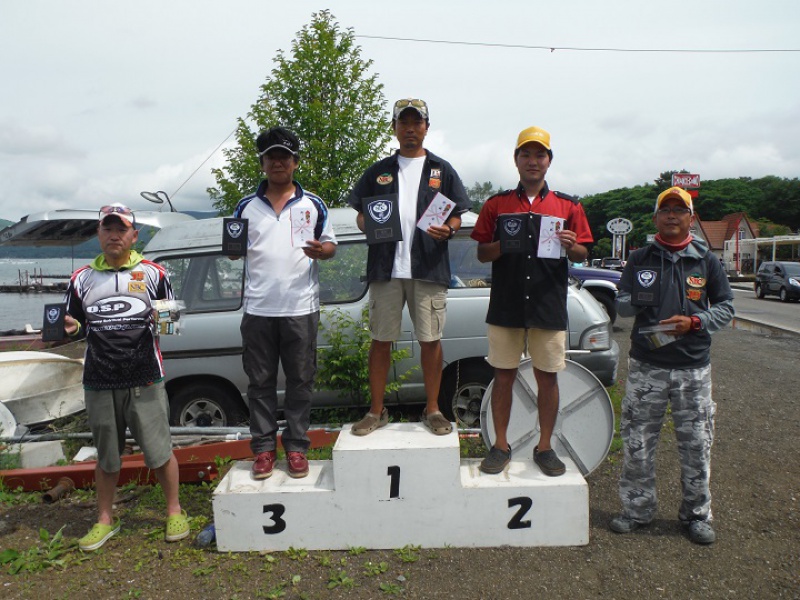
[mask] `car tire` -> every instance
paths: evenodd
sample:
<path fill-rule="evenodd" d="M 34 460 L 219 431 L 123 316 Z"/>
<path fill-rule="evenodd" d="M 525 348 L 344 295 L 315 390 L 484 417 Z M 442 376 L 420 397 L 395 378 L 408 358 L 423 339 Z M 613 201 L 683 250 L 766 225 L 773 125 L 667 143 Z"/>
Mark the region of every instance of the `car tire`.
<path fill-rule="evenodd" d="M 762 285 L 760 284 L 756 284 L 755 287 L 755 294 L 757 298 L 762 299 L 765 297 L 765 292 Z"/>
<path fill-rule="evenodd" d="M 616 321 L 617 313 L 615 299 L 608 293 L 593 289 L 587 288 L 594 298 L 602 305 L 609 317 L 612 324 Z"/>
<path fill-rule="evenodd" d="M 783 287 L 781 287 L 779 294 L 780 300 L 783 302 L 788 303 L 790 299 L 788 291 Z"/>
<path fill-rule="evenodd" d="M 193 383 L 180 388 L 174 393 L 170 395 L 170 422 L 173 426 L 196 427 L 230 427 L 239 425 L 245 422 L 247 418 L 244 408 L 240 400 L 234 397 L 227 389 L 216 383 Z"/>
<path fill-rule="evenodd" d="M 494 370 L 492 366 L 480 359 L 466 361 L 460 361 L 449 366 L 443 374 L 439 403 L 440 409 L 446 418 L 456 422 L 458 426 L 470 428 L 480 428 L 480 414 L 483 397 L 490 383 L 494 377 Z"/>

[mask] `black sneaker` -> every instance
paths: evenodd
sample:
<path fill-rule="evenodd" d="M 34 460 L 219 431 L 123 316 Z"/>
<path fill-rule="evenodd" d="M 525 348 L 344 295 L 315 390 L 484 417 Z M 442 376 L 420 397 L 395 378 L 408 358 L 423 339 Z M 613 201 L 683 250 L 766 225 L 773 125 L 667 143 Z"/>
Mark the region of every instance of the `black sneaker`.
<path fill-rule="evenodd" d="M 533 457 L 534 461 L 540 468 L 545 475 L 552 476 L 559 476 L 564 474 L 566 469 L 564 464 L 558 457 L 554 450 L 552 449 L 540 452 L 537 445 L 534 449 Z"/>
<path fill-rule="evenodd" d="M 479 466 L 479 469 L 485 473 L 490 474 L 496 474 L 502 472 L 505 467 L 509 464 L 511 457 L 511 449 L 509 448 L 507 452 L 501 450 L 493 446 L 486 457 L 482 461 Z"/>

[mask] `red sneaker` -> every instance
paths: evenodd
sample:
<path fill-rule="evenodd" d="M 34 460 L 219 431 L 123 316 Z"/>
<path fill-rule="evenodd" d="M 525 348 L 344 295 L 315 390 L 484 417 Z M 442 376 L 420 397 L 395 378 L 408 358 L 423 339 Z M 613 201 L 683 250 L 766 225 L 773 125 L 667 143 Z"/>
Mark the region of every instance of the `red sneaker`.
<path fill-rule="evenodd" d="M 272 474 L 273 469 L 276 458 L 276 453 L 275 450 L 258 453 L 252 467 L 252 477 L 257 480 L 269 478 Z"/>
<path fill-rule="evenodd" d="M 304 453 L 295 451 L 291 452 L 287 452 L 288 473 L 291 478 L 301 478 L 307 475 L 309 471 L 308 461 Z"/>

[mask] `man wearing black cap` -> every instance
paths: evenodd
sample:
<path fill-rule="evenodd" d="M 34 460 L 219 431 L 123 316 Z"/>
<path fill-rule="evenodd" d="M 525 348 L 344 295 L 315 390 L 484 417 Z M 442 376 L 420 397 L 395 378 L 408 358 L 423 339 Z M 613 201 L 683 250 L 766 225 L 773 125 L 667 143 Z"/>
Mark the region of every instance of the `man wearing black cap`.
<path fill-rule="evenodd" d="M 636 316 L 632 327 L 628 378 L 620 418 L 620 432 L 623 442 L 623 466 L 619 484 L 622 513 L 610 521 L 609 528 L 616 533 L 627 534 L 650 524 L 657 510 L 655 458 L 660 431 L 669 405 L 674 426 L 680 460 L 682 501 L 677 515 L 692 542 L 706 545 L 715 542 L 716 535 L 711 524 L 710 464 L 716 406 L 712 399 L 710 355 L 711 334 L 728 324 L 734 316 L 733 295 L 727 278 L 718 259 L 703 241 L 692 237 L 690 230 L 693 220 L 693 200 L 689 193 L 678 187 L 671 187 L 657 197 L 653 218 L 657 233 L 654 242 L 631 253 L 622 274 L 618 302 L 620 316 Z"/>
<path fill-rule="evenodd" d="M 397 153 L 370 166 L 352 189 L 349 204 L 358 212 L 357 225 L 364 231 L 364 201 L 370 197 L 396 194 L 403 241 L 369 244 L 367 274 L 370 287 L 370 327 L 372 340 L 369 357 L 371 405 L 368 414 L 350 429 L 354 435 L 365 435 L 388 423 L 388 412 L 383 405 L 385 389 L 390 366 L 391 344 L 399 338 L 403 306 L 407 303 L 421 351 L 421 362 L 427 401 L 421 420 L 434 434 L 443 435 L 452 432 L 452 425 L 439 410 L 438 400 L 443 359 L 440 339 L 444 328 L 447 292 L 450 281 L 448 242 L 460 227 L 462 215 L 471 205 L 459 176 L 450 164 L 424 148 L 423 143 L 429 127 L 428 105 L 422 100 L 409 98 L 397 101 L 394 106 L 392 124 L 400 148 Z M 443 225 L 429 227 L 424 231 L 416 225 L 438 192 L 454 203 L 455 207 Z"/>
<path fill-rule="evenodd" d="M 298 478 L 308 475 L 307 450 L 310 444 L 307 432 L 309 426 L 313 384 L 316 371 L 316 344 L 319 319 L 319 301 L 318 260 L 330 259 L 336 252 L 336 242 L 325 203 L 317 196 L 304 190 L 293 178 L 299 164 L 299 141 L 292 131 L 281 127 L 275 127 L 260 133 L 256 141 L 259 160 L 266 177 L 259 185 L 255 193 L 241 200 L 234 211 L 234 217 L 248 220 L 248 240 L 244 302 L 244 314 L 241 325 L 243 345 L 243 367 L 249 378 L 248 395 L 250 413 L 251 447 L 256 458 L 251 474 L 256 480 L 271 477 L 276 458 L 277 414 L 277 375 L 279 362 L 286 376 L 284 411 L 287 425 L 282 437 L 290 477 Z"/>
<path fill-rule="evenodd" d="M 121 453 L 125 444 L 127 426 L 142 450 L 146 466 L 154 471 L 165 495 L 167 514 L 165 540 L 171 542 L 186 538 L 190 532 L 189 521 L 179 502 L 178 490 L 179 480 L 178 464 L 172 451 L 169 423 L 169 404 L 163 381 L 164 375 L 161 357 L 155 334 L 153 301 L 173 299 L 172 289 L 164 267 L 145 259 L 131 248 L 138 238 L 133 211 L 119 203 L 100 208 L 98 236 L 102 253 L 92 263 L 77 270 L 71 277 L 66 296 L 65 333 L 71 337 L 86 336 L 86 352 L 83 379 L 87 417 L 98 455 L 95 477 L 97 495 L 98 521 L 78 543 L 82 551 L 95 551 L 120 530 L 120 520 L 113 517 L 113 501 L 121 467 Z"/>

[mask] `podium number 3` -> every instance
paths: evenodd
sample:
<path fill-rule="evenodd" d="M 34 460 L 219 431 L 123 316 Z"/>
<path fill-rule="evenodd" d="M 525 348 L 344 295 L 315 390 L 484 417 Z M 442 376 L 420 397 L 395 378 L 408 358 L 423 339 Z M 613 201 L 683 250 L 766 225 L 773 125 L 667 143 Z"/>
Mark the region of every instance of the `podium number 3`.
<path fill-rule="evenodd" d="M 279 503 L 275 504 L 263 505 L 263 513 L 270 515 L 273 524 L 268 526 L 262 526 L 263 530 L 265 534 L 275 534 L 280 533 L 286 529 L 286 522 L 281 518 L 285 511 L 285 505 Z"/>
<path fill-rule="evenodd" d="M 530 528 L 531 524 L 530 520 L 522 520 L 525 516 L 532 506 L 532 499 L 527 497 L 516 497 L 508 500 L 508 504 L 509 508 L 516 506 L 520 507 L 508 523 L 507 527 L 510 529 L 517 529 Z"/>
<path fill-rule="evenodd" d="M 389 498 L 399 498 L 400 466 L 389 466 L 387 469 L 387 474 L 390 478 L 390 491 Z"/>

